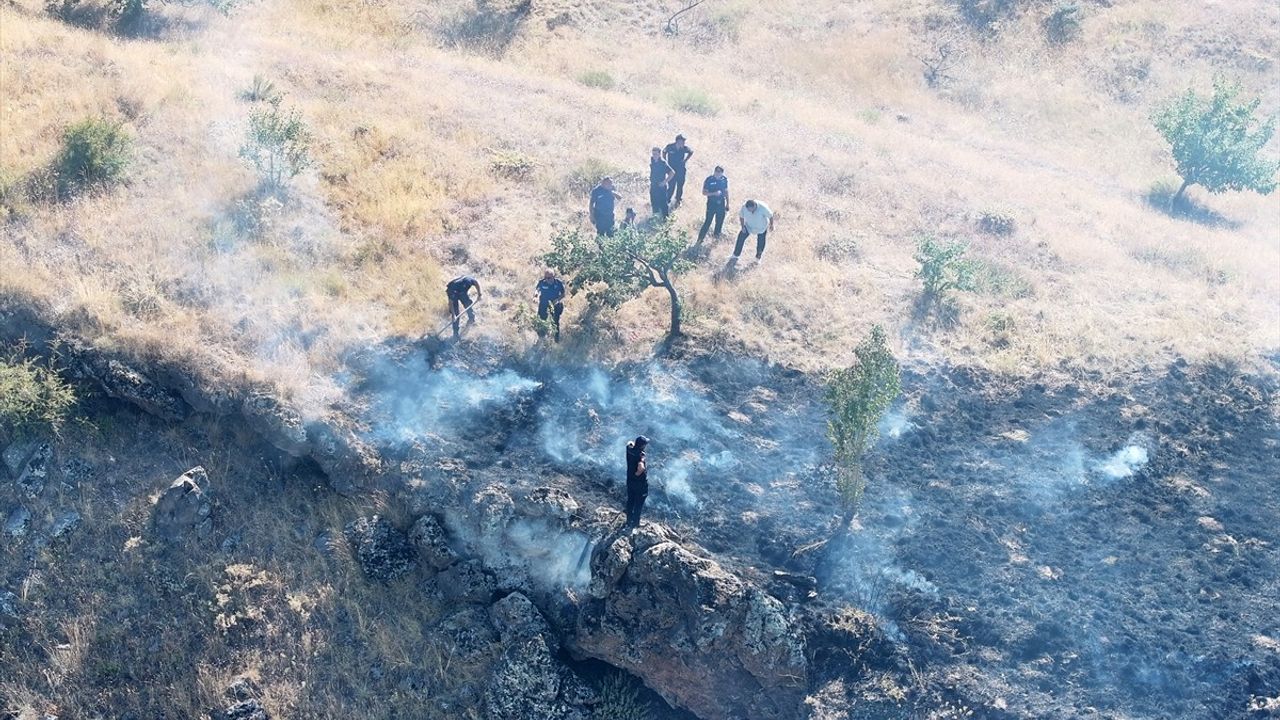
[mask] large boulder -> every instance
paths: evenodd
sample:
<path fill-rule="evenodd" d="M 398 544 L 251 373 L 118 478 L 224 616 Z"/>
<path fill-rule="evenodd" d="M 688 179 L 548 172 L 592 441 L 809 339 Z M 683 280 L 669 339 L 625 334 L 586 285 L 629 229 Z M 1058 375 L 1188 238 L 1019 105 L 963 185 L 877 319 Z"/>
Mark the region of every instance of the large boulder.
<path fill-rule="evenodd" d="M 807 681 L 804 639 L 779 600 L 732 574 L 712 560 L 697 555 L 668 538 L 659 529 L 649 526 L 633 534 L 602 543 L 592 559 L 593 583 L 591 597 L 580 610 L 571 647 L 578 654 L 603 660 L 637 675 L 672 704 L 686 708 L 705 720 L 787 720 L 801 716 Z"/>
<path fill-rule="evenodd" d="M 74 369 L 98 383 L 108 396 L 132 403 L 147 413 L 166 420 L 175 421 L 184 419 L 190 413 L 190 408 L 178 393 L 161 386 L 145 373 L 88 345 L 73 342 L 67 345 L 67 354 Z"/>
<path fill-rule="evenodd" d="M 212 507 L 207 491 L 209 480 L 203 467 L 197 466 L 175 479 L 158 499 L 153 509 L 152 520 L 153 529 L 160 538 L 168 542 L 176 542 L 192 536 L 203 538 L 208 536 L 212 529 L 211 511 Z"/>
<path fill-rule="evenodd" d="M 429 566 L 437 570 L 442 570 L 454 564 L 459 558 L 458 553 L 450 546 L 447 533 L 441 522 L 433 515 L 424 515 L 415 522 L 410 531 L 410 539 L 417 550 L 419 558 Z"/>
<path fill-rule="evenodd" d="M 415 560 L 415 553 L 406 535 L 381 516 L 375 515 L 370 517 L 360 517 L 346 525 L 343 532 L 356 554 L 357 559 L 364 573 L 370 578 L 385 583 L 402 576 L 410 570 Z"/>

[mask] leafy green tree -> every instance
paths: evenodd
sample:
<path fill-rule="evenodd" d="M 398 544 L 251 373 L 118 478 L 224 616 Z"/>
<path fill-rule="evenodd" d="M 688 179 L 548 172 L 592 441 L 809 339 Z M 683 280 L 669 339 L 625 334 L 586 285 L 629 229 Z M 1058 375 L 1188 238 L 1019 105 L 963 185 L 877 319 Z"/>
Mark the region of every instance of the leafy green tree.
<path fill-rule="evenodd" d="M 38 364 L 34 359 L 23 357 L 19 348 L 0 358 L 0 434 L 24 432 L 47 428 L 56 433 L 69 418 L 71 410 L 77 401 L 75 389 L 60 376 L 54 366 Z"/>
<path fill-rule="evenodd" d="M 615 308 L 650 288 L 662 288 L 668 292 L 670 303 L 669 338 L 681 335 L 682 302 L 674 282 L 674 277 L 693 266 L 683 255 L 690 244 L 688 233 L 665 222 L 648 231 L 633 227 L 621 228 L 612 236 L 592 236 L 579 229 L 560 230 L 552 238 L 552 250 L 543 256 L 543 262 L 568 279 L 567 288 L 572 295 L 585 289 L 590 302 Z"/>
<path fill-rule="evenodd" d="M 1156 128 L 1170 145 L 1182 184 L 1170 201 L 1171 205 L 1180 200 L 1189 186 L 1198 185 L 1215 194 L 1230 190 L 1251 190 L 1268 195 L 1277 185 L 1275 175 L 1280 166 L 1280 161 L 1264 159 L 1258 155 L 1274 135 L 1276 117 L 1261 122 L 1254 116 L 1261 100 L 1239 99 L 1241 86 L 1218 78 L 1215 82 L 1212 97 L 1202 97 L 1192 89 L 1157 111 L 1152 118 Z"/>
<path fill-rule="evenodd" d="M 855 363 L 848 368 L 835 371 L 827 378 L 825 398 L 829 408 L 828 436 L 834 448 L 837 465 L 837 489 L 850 517 L 855 513 L 866 485 L 861 459 L 878 435 L 877 424 L 883 413 L 900 393 L 901 385 L 899 365 L 887 343 L 886 333 L 882 325 L 872 327 L 871 334 L 854 349 Z"/>
<path fill-rule="evenodd" d="M 131 157 L 131 139 L 121 124 L 99 119 L 89 118 L 71 126 L 64 132 L 62 145 L 54 164 L 57 191 L 59 195 L 65 197 L 83 190 L 106 186 L 122 178 Z"/>
<path fill-rule="evenodd" d="M 311 135 L 296 110 L 285 112 L 280 109 L 280 102 L 277 98 L 257 108 L 251 112 L 245 143 L 240 150 L 240 156 L 253 166 L 258 173 L 261 187 L 271 193 L 283 190 L 287 182 L 311 165 L 309 150 Z"/>

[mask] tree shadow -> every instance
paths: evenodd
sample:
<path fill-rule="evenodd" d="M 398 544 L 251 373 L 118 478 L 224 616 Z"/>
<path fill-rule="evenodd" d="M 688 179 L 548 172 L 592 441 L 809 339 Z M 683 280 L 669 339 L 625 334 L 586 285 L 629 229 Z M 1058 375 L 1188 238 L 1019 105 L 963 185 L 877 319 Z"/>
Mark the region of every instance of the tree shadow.
<path fill-rule="evenodd" d="M 911 318 L 912 323 L 927 324 L 938 328 L 947 329 L 955 327 L 959 322 L 959 309 L 953 299 L 927 293 L 922 293 L 916 297 L 912 307 Z"/>
<path fill-rule="evenodd" d="M 1160 183 L 1151 188 L 1144 196 L 1144 201 L 1152 208 L 1172 218 L 1187 220 L 1204 226 L 1235 230 L 1241 227 L 1242 223 L 1227 217 L 1205 205 L 1200 204 L 1185 194 L 1175 201 L 1176 190 L 1166 184 Z"/>

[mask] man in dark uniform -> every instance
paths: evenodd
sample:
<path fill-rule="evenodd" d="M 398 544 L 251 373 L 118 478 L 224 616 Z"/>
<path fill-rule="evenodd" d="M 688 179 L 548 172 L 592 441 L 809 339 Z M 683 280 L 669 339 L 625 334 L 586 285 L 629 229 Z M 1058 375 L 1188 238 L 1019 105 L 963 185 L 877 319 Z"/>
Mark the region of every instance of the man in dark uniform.
<path fill-rule="evenodd" d="M 452 280 L 447 284 L 446 289 L 452 321 L 453 334 L 455 338 L 459 335 L 459 322 L 462 311 L 465 307 L 468 317 L 468 325 L 474 324 L 475 317 L 472 305 L 481 298 L 481 288 L 477 280 L 470 276 L 460 276 Z M 473 287 L 476 291 L 476 296 L 474 302 L 470 296 L 470 291 Z"/>
<path fill-rule="evenodd" d="M 641 514 L 648 490 L 646 458 L 645 449 L 649 441 L 645 436 L 639 436 L 626 445 L 627 479 L 626 477 L 627 497 L 625 509 L 626 517 L 626 527 L 635 528 L 639 526 Z"/>
<path fill-rule="evenodd" d="M 661 148 L 653 147 L 651 152 L 650 171 L 650 195 L 651 205 L 654 215 L 665 219 L 669 213 L 668 204 L 668 185 L 674 175 L 674 171 L 662 157 Z"/>
<path fill-rule="evenodd" d="M 560 340 L 560 320 L 564 307 L 562 301 L 565 295 L 565 287 L 562 281 L 556 278 L 552 270 L 548 269 L 544 272 L 544 277 L 535 285 L 539 296 L 538 318 L 542 321 L 547 321 L 549 314 L 554 324 L 554 338 L 557 344 Z M 544 331 L 540 324 L 538 329 L 540 336 Z"/>
<path fill-rule="evenodd" d="M 722 166 L 715 166 L 713 174 L 705 179 L 702 192 L 707 199 L 706 216 L 698 236 L 698 242 L 703 242 L 714 220 L 715 224 L 714 233 L 716 237 L 720 237 L 727 210 L 728 198 L 728 181 Z"/>
<path fill-rule="evenodd" d="M 613 236 L 614 232 L 615 217 L 614 212 L 615 200 L 622 198 L 614 189 L 614 185 L 611 177 L 604 177 L 592 191 L 590 196 L 589 211 L 592 222 L 599 235 Z"/>
<path fill-rule="evenodd" d="M 674 180 L 670 185 L 668 199 L 674 203 L 669 206 L 673 209 L 681 204 L 684 186 L 686 178 L 687 161 L 693 154 L 693 150 L 684 143 L 686 139 L 682 134 L 678 134 L 673 142 L 664 147 L 663 153 L 665 160 L 674 172 Z"/>

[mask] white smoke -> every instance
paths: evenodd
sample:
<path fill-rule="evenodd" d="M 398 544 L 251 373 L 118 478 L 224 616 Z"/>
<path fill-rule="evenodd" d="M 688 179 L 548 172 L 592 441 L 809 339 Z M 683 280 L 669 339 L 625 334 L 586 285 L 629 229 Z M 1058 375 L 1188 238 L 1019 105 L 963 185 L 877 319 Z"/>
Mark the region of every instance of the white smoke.
<path fill-rule="evenodd" d="M 1149 457 L 1148 450 L 1144 446 L 1137 444 L 1128 444 L 1105 459 L 1098 466 L 1099 472 L 1112 479 L 1122 479 L 1130 477 L 1147 464 Z"/>

